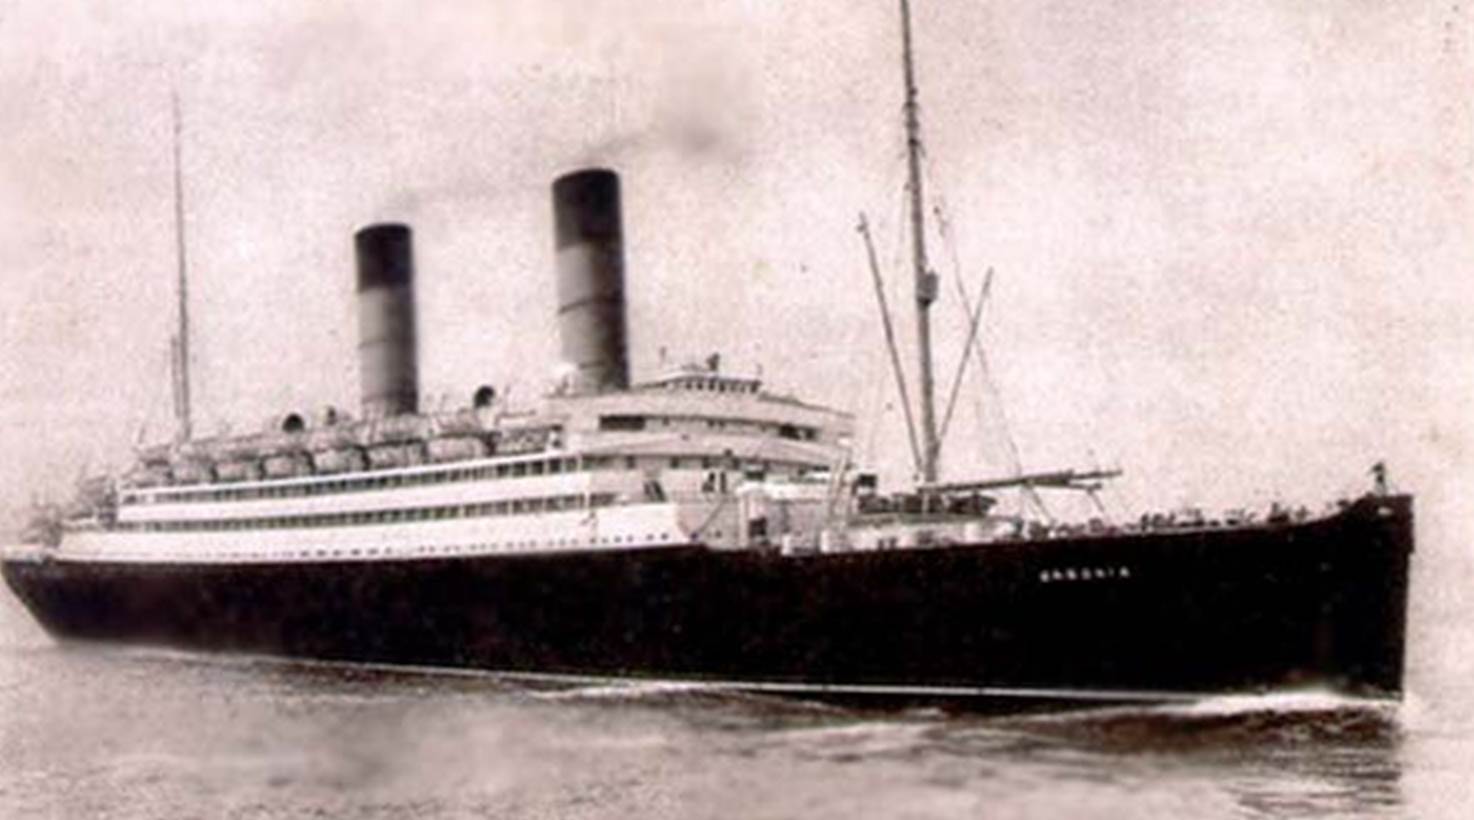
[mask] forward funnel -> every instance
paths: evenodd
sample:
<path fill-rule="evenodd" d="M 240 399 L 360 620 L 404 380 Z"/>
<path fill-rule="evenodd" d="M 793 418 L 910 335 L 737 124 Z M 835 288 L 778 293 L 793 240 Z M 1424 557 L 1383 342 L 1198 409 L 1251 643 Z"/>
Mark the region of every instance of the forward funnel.
<path fill-rule="evenodd" d="M 416 330 L 413 285 L 414 276 L 411 229 L 402 223 L 371 224 L 355 234 L 360 343 L 359 348 L 362 412 L 365 418 L 373 419 L 417 412 L 418 399 Z"/>

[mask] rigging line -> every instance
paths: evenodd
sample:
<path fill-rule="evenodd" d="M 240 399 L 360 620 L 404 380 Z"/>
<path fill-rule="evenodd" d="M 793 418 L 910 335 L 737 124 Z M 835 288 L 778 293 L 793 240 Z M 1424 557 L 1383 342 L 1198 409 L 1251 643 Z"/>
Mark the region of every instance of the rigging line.
<path fill-rule="evenodd" d="M 923 465 L 921 453 L 918 444 L 908 388 L 900 360 L 884 289 L 884 285 L 876 259 L 872 238 L 865 215 L 861 212 L 857 229 L 863 238 L 880 311 L 886 340 L 892 362 L 893 371 L 905 413 L 909 443 L 917 470 L 921 470 Z"/>
<path fill-rule="evenodd" d="M 997 407 L 999 421 L 1015 475 L 1023 473 L 1021 453 L 1013 436 L 1001 394 L 992 378 L 985 349 L 979 340 L 974 339 L 973 344 L 980 374 L 983 378 L 985 391 L 990 392 L 995 400 L 989 404 Z M 953 266 L 953 278 L 966 304 L 966 292 L 960 276 L 960 260 L 957 250 L 954 236 L 950 230 L 950 222 L 942 211 L 944 201 L 940 186 L 933 181 L 931 189 L 938 204 L 933 208 L 938 217 L 938 229 Z M 1047 511 L 1035 490 L 1027 488 L 1026 492 L 1034 498 L 1041 511 L 1049 518 Z M 926 170 L 930 176 L 936 176 L 929 155 L 923 155 Z M 981 409 L 979 413 L 981 424 L 982 416 Z"/>
<path fill-rule="evenodd" d="M 873 380 L 871 396 L 868 406 L 874 408 L 877 422 L 871 425 L 866 443 L 865 462 L 874 463 L 877 457 L 877 442 L 880 431 L 884 425 L 878 421 L 887 408 L 883 378 Z M 895 225 L 900 226 L 898 233 L 904 233 L 904 215 L 906 202 L 904 185 L 895 184 L 894 188 L 895 192 Z M 889 270 L 899 269 L 901 262 L 901 250 L 904 244 L 904 236 L 898 236 L 893 246 L 893 254 Z M 901 174 L 896 174 L 893 167 L 891 177 L 901 177 L 904 173 L 905 152 L 904 139 L 898 142 L 898 154 L 895 158 L 896 167 L 903 169 Z M 890 363 L 893 368 L 895 357 L 891 356 Z"/>
<path fill-rule="evenodd" d="M 716 504 L 712 510 L 705 519 L 695 528 L 691 532 L 691 536 L 704 536 L 706 531 L 735 498 L 734 494 L 727 492 L 720 493 L 720 495 Z"/>
<path fill-rule="evenodd" d="M 1007 449 L 1008 469 L 1013 476 L 1023 476 L 1024 470 L 1020 453 L 1008 430 L 1006 414 L 1003 413 L 1001 401 L 985 402 L 981 395 L 974 402 L 980 437 L 986 436 L 987 418 L 984 406 L 999 407 L 1000 423 Z M 1054 519 L 1038 490 L 1030 484 L 1020 484 L 1018 496 L 1020 515 L 1026 514 L 1031 506 L 1042 518 L 1052 523 Z M 996 396 L 997 390 L 992 384 L 984 367 L 982 372 L 985 380 L 984 393 L 990 388 Z"/>
<path fill-rule="evenodd" d="M 875 420 L 866 425 L 868 429 L 862 461 L 866 463 L 875 463 L 877 459 L 876 444 L 879 433 L 884 425 L 882 417 L 885 411 L 885 381 L 883 377 L 877 378 L 868 378 L 864 381 L 870 386 L 862 408 L 865 414 L 863 417 Z M 887 366 L 882 362 L 882 369 Z"/>
<path fill-rule="evenodd" d="M 945 440 L 955 409 L 956 400 L 960 390 L 962 379 L 980 327 L 981 312 L 990 292 L 993 273 L 991 268 L 987 271 L 977 304 L 973 305 L 962 280 L 962 270 L 955 240 L 945 209 L 945 198 L 939 185 L 929 180 L 935 201 L 933 211 L 936 216 L 939 236 L 947 250 L 952 267 L 952 279 L 965 314 L 970 316 L 968 336 L 958 368 L 955 375 L 940 435 L 940 440 Z M 929 155 L 923 157 L 928 177 L 936 176 Z"/>
<path fill-rule="evenodd" d="M 992 377 L 985 351 L 980 344 L 977 349 L 978 361 L 978 371 L 982 379 L 982 389 L 985 394 L 990 394 L 994 401 L 986 402 L 987 406 L 996 408 L 999 427 L 1006 447 L 1009 460 L 1009 466 L 1015 476 L 1024 474 L 1021 452 L 1012 433 L 1007 411 L 1001 393 Z M 1033 502 L 1046 519 L 1053 520 L 1038 491 L 1033 487 L 1025 485 L 1024 492 Z M 985 414 L 983 408 L 978 407 L 979 425 L 985 424 Z"/>
<path fill-rule="evenodd" d="M 144 446 L 150 424 L 155 421 L 158 412 L 163 399 L 162 391 L 151 389 L 149 393 L 150 397 L 143 419 L 139 426 L 139 432 L 134 441 L 134 449 L 136 450 Z M 170 370 L 171 388 L 173 384 L 175 361 L 172 339 L 167 364 Z"/>
<path fill-rule="evenodd" d="M 888 270 L 897 271 L 901 269 L 903 262 L 903 257 L 909 236 L 909 224 L 905 217 L 908 204 L 906 186 L 904 182 L 896 186 L 896 203 L 895 222 L 897 233 L 893 249 L 891 264 Z M 902 290 L 902 283 L 897 281 L 893 289 L 898 293 Z"/>
<path fill-rule="evenodd" d="M 1091 488 L 1086 490 L 1086 495 L 1106 521 L 1111 524 L 1113 517 L 1104 504 L 1100 496 L 1100 492 L 1098 488 Z"/>
<path fill-rule="evenodd" d="M 1134 497 L 1126 490 L 1115 483 L 1107 484 L 1107 490 L 1110 494 L 1114 504 L 1121 510 L 1123 519 L 1129 519 L 1140 509 L 1135 503 Z"/>
<path fill-rule="evenodd" d="M 969 329 L 963 352 L 954 375 L 939 435 L 940 440 L 945 441 L 950 424 L 953 417 L 960 388 L 980 326 L 981 315 L 989 295 L 994 272 L 990 267 L 985 274 L 977 303 L 972 306 L 959 277 L 954 276 L 953 280 L 960 299 L 961 306 L 970 313 Z"/>
<path fill-rule="evenodd" d="M 978 363 L 979 371 L 984 381 L 984 390 L 992 395 L 995 400 L 991 404 L 997 408 L 999 423 L 1013 468 L 1020 475 L 1023 471 L 1023 463 L 1020 450 L 1012 433 L 1006 409 L 1002 401 L 1002 395 L 991 375 L 991 370 L 987 361 L 986 353 L 979 346 L 978 353 L 979 359 Z"/>
<path fill-rule="evenodd" d="M 1046 521 L 1051 525 L 1055 523 L 1055 519 L 1045 504 L 1041 495 L 1034 488 L 1029 487 L 1026 494 Z"/>
<path fill-rule="evenodd" d="M 947 248 L 954 276 L 961 274 L 960 258 L 950 228 L 950 222 L 946 218 L 944 212 L 950 210 L 944 193 L 930 155 L 923 152 L 923 170 L 927 184 L 934 200 L 933 210 L 938 219 L 938 234 Z"/>
<path fill-rule="evenodd" d="M 886 270 L 896 271 L 901 269 L 903 254 L 906 246 L 908 225 L 905 217 L 908 204 L 905 180 L 906 170 L 906 147 L 904 135 L 898 135 L 898 150 L 892 170 L 890 183 L 895 188 L 895 225 L 897 229 L 890 265 Z M 890 296 L 894 299 L 899 299 L 903 289 L 901 282 L 895 281 Z M 872 432 L 871 448 L 869 460 L 873 461 L 875 453 L 873 446 L 879 425 Z M 909 400 L 904 410 L 911 413 Z M 881 382 L 877 382 L 877 395 L 881 396 L 879 389 Z M 884 401 L 882 397 L 878 405 L 883 409 Z M 892 355 L 892 367 L 896 357 Z"/>
<path fill-rule="evenodd" d="M 894 218 L 895 233 L 890 264 L 886 269 L 894 272 L 902 269 L 904 254 L 907 246 L 909 224 L 906 218 L 908 203 L 908 189 L 906 181 L 906 157 L 907 147 L 904 135 L 898 134 L 898 153 L 895 158 L 890 184 L 895 193 Z M 904 283 L 894 276 L 891 285 L 890 297 L 895 300 L 904 300 Z M 884 393 L 879 393 L 881 408 L 885 406 Z M 910 412 L 910 405 L 907 401 L 903 412 Z M 896 320 L 903 323 L 907 318 L 903 315 Z M 878 391 L 884 382 L 878 380 L 876 386 Z M 870 460 L 874 460 L 873 449 Z M 893 355 L 892 366 L 895 360 Z"/>
<path fill-rule="evenodd" d="M 826 489 L 824 524 L 825 528 L 833 528 L 836 517 L 836 508 L 840 506 L 839 501 L 844 489 L 845 480 L 848 475 L 853 464 L 853 452 L 851 447 L 846 446 L 836 453 L 834 459 L 830 462 L 831 466 L 830 480 Z M 847 505 L 842 510 L 847 524 L 849 518 Z"/>
<path fill-rule="evenodd" d="M 1113 517 L 1119 521 L 1129 521 L 1132 517 L 1130 508 L 1124 502 L 1121 495 L 1111 483 L 1107 483 L 1101 492 L 1103 500 L 1109 501 L 1108 507 L 1116 509 L 1114 516 L 1108 513 L 1108 518 Z"/>

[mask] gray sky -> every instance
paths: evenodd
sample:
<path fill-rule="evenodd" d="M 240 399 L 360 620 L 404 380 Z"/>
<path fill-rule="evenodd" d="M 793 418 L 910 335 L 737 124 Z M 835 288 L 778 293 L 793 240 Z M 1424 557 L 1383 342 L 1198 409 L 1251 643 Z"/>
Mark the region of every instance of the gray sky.
<path fill-rule="evenodd" d="M 375 218 L 405 219 L 417 228 L 424 396 L 460 402 L 487 380 L 534 396 L 554 370 L 550 178 L 584 162 L 611 164 L 624 174 L 635 375 L 654 375 L 662 346 L 674 360 L 721 350 L 734 370 L 761 371 L 772 386 L 861 413 L 860 453 L 904 472 L 907 456 L 855 221 L 868 210 L 896 288 L 892 304 L 906 304 L 897 238 L 903 168 L 895 6 L 890 2 L 690 2 L 657 11 L 644 2 L 375 3 L 115 4 L 13 0 L 0 5 L 0 293 L 0 509 L 20 507 L 33 492 L 60 494 L 83 466 L 122 462 L 142 425 L 154 439 L 169 432 L 167 349 L 173 299 L 168 97 L 172 85 L 183 97 L 198 429 L 249 431 L 283 409 L 357 405 L 350 232 Z M 945 464 L 954 478 L 1006 469 L 996 412 L 1005 408 L 1027 467 L 1119 465 L 1127 471 L 1115 500 L 1133 510 L 1199 502 L 1211 508 L 1283 498 L 1314 504 L 1367 486 L 1366 468 L 1381 457 L 1451 543 L 1469 543 L 1458 480 L 1469 476 L 1474 333 L 1470 326 L 1471 63 L 1469 11 L 1454 3 L 1269 0 L 1010 3 L 919 0 L 916 20 L 931 193 L 948 215 L 955 241 L 931 240 L 938 271 L 975 289 L 986 267 L 998 269 L 984 334 L 1000 395 L 978 420 L 979 383 L 968 383 Z M 951 282 L 944 282 L 937 342 L 945 386 L 966 328 Z"/>

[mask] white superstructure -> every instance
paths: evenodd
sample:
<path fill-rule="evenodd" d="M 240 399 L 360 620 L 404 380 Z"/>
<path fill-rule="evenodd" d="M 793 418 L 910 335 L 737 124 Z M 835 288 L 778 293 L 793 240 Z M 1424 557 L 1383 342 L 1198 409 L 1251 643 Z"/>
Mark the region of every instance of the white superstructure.
<path fill-rule="evenodd" d="M 466 412 L 362 423 L 332 413 L 316 426 L 292 416 L 277 433 L 145 449 L 135 470 L 98 488 L 90 504 L 68 523 L 55 555 L 76 560 L 196 562 L 256 562 L 396 559 L 431 556 L 644 548 L 696 544 L 725 548 L 789 545 L 819 546 L 821 532 L 849 510 L 852 484 L 843 481 L 852 426 L 849 415 L 764 392 L 758 380 L 721 374 L 713 367 L 689 367 L 621 392 L 549 396 L 535 413 L 511 414 L 493 402 Z M 288 475 L 266 477 L 283 463 L 293 466 Z M 360 469 L 340 471 L 344 452 Z M 396 453 L 396 461 L 375 457 L 381 449 Z"/>

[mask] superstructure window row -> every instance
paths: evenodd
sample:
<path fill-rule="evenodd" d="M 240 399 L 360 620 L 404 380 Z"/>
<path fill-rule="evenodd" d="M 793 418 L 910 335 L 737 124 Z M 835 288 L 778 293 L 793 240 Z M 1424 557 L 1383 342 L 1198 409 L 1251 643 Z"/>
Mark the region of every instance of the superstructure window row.
<path fill-rule="evenodd" d="M 599 430 L 604 431 L 639 431 L 657 429 L 697 430 L 702 429 L 749 434 L 771 435 L 794 440 L 813 441 L 819 438 L 819 429 L 810 426 L 739 418 L 641 414 L 610 414 L 599 417 Z"/>
<path fill-rule="evenodd" d="M 611 506 L 616 502 L 613 493 L 598 493 L 590 495 L 561 495 L 470 504 L 337 513 L 204 520 L 198 521 L 136 522 L 118 524 L 117 529 L 144 532 L 228 531 L 352 526 L 554 512 Z"/>
<path fill-rule="evenodd" d="M 367 474 L 351 477 L 321 477 L 311 481 L 295 481 L 291 483 L 268 483 L 250 486 L 218 485 L 209 488 L 174 491 L 121 489 L 120 500 L 122 504 L 196 503 L 274 499 L 421 486 L 452 482 L 531 477 L 586 471 L 656 468 L 684 469 L 689 468 L 738 470 L 749 473 L 764 473 L 780 465 L 800 469 L 814 466 L 777 460 L 743 459 L 731 456 L 692 455 L 688 456 L 634 456 L 590 455 L 580 458 L 572 457 L 514 462 L 413 473 Z"/>
<path fill-rule="evenodd" d="M 169 491 L 146 493 L 124 493 L 123 503 L 204 502 L 285 498 L 332 493 L 428 485 L 452 482 L 549 475 L 578 471 L 581 465 L 576 457 L 511 462 L 470 468 L 460 468 L 417 473 L 402 473 L 345 478 L 331 478 L 309 482 L 241 487 L 224 486 L 204 491 Z"/>

